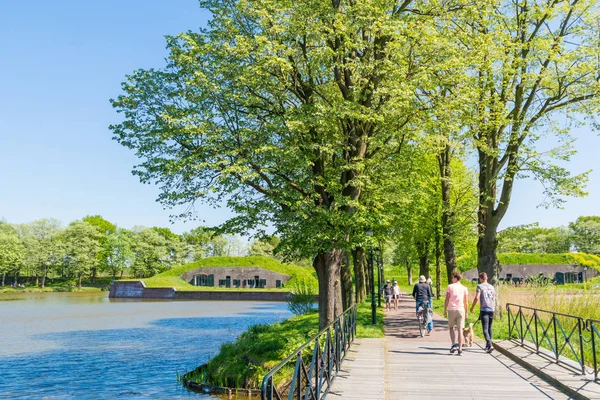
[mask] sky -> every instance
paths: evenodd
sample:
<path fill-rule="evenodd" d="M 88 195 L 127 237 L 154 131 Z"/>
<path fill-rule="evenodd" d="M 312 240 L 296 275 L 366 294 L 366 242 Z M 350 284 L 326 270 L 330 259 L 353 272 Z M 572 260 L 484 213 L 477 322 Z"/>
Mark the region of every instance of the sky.
<path fill-rule="evenodd" d="M 142 184 L 130 172 L 138 161 L 132 151 L 113 141 L 108 126 L 121 120 L 108 101 L 120 94 L 120 84 L 127 74 L 138 68 L 163 67 L 166 55 L 164 35 L 205 27 L 209 13 L 199 8 L 197 0 L 105 0 L 101 1 L 55 0 L 0 1 L 0 217 L 12 223 L 25 223 L 40 218 L 53 217 L 67 223 L 87 215 L 99 214 L 122 227 L 145 226 L 167 226 L 179 233 L 201 225 L 217 225 L 232 215 L 225 209 L 214 210 L 206 206 L 197 205 L 198 221 L 172 223 L 169 216 L 178 212 L 166 210 L 155 201 L 160 191 L 155 186 Z M 516 182 L 511 206 L 500 228 L 537 221 L 543 226 L 566 225 L 581 215 L 600 215 L 600 167 L 598 162 L 599 136 L 584 127 L 573 132 L 578 139 L 575 145 L 579 152 L 569 165 L 576 174 L 596 167 L 590 176 L 587 198 L 568 200 L 564 210 L 539 208 L 543 198 L 541 185 L 529 180 Z"/>

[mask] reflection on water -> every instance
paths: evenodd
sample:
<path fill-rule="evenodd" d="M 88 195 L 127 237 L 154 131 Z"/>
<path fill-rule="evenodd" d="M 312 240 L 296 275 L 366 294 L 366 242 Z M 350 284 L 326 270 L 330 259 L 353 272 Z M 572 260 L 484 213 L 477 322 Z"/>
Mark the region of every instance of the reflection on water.
<path fill-rule="evenodd" d="M 289 316 L 284 303 L 183 301 L 135 301 L 109 301 L 105 294 L 70 294 L 48 293 L 21 295 L 13 301 L 0 302 L 0 366 L 0 399 L 29 398 L 42 399 L 147 399 L 206 398 L 206 396 L 190 393 L 177 384 L 177 374 L 192 369 L 208 360 L 217 353 L 221 344 L 232 340 L 251 325 L 281 320 Z"/>

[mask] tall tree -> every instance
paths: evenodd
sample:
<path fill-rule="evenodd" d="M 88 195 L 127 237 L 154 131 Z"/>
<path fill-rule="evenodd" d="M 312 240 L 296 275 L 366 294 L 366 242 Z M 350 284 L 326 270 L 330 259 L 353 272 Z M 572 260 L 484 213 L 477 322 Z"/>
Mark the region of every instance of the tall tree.
<path fill-rule="evenodd" d="M 75 221 L 70 224 L 61 234 L 64 241 L 65 257 L 70 271 L 78 280 L 78 287 L 81 288 L 83 276 L 90 273 L 93 268 L 97 268 L 99 261 L 98 255 L 102 249 L 101 244 L 101 235 L 95 226 L 83 221 Z"/>
<path fill-rule="evenodd" d="M 115 279 L 119 272 L 122 279 L 125 269 L 130 268 L 134 261 L 134 254 L 131 248 L 131 243 L 132 233 L 123 229 L 118 229 L 115 233 L 108 235 L 106 242 L 106 248 L 108 251 L 105 258 L 106 266 L 112 274 L 113 280 Z"/>
<path fill-rule="evenodd" d="M 341 311 L 340 271 L 344 251 L 354 248 L 367 224 L 360 196 L 370 183 L 365 168 L 366 161 L 384 160 L 399 147 L 398 132 L 404 128 L 412 107 L 413 89 L 420 67 L 429 61 L 414 58 L 413 51 L 426 45 L 429 26 L 411 6 L 412 2 L 348 1 L 325 2 L 312 0 L 296 3 L 281 1 L 226 2 L 208 0 L 200 2 L 212 15 L 209 28 L 199 33 L 189 33 L 168 38 L 169 62 L 165 70 L 137 70 L 123 85 L 124 93 L 111 103 L 124 116 L 126 121 L 111 128 L 120 143 L 135 150 L 144 161 L 134 172 L 145 182 L 157 182 L 164 192 L 158 198 L 169 207 L 201 200 L 213 204 L 222 200 L 239 215 L 222 226 L 226 232 L 244 232 L 269 222 L 275 226 L 282 241 L 281 250 L 303 257 L 314 257 L 314 266 L 319 279 L 320 327 L 330 324 Z"/>
<path fill-rule="evenodd" d="M 108 258 L 113 251 L 110 246 L 115 240 L 109 240 L 109 235 L 114 235 L 117 231 L 117 226 L 99 215 L 88 215 L 83 218 L 82 221 L 88 223 L 96 228 L 100 234 L 100 239 L 101 250 L 98 254 L 99 263 L 98 264 L 100 270 L 108 269 Z M 97 273 L 97 267 L 93 267 L 91 271 L 91 279 L 94 283 Z"/>
<path fill-rule="evenodd" d="M 540 227 L 538 222 L 533 224 L 510 227 L 498 232 L 498 253 L 509 253 L 513 252 L 520 253 L 565 253 L 570 251 L 572 238 L 569 230 L 563 227 L 549 228 Z"/>
<path fill-rule="evenodd" d="M 163 272 L 169 268 L 170 253 L 167 239 L 162 235 L 158 233 L 156 229 L 150 228 L 141 228 L 131 237 L 130 248 L 134 255 L 134 261 L 131 267 L 132 274 L 137 277 L 150 277 L 158 273 Z"/>
<path fill-rule="evenodd" d="M 59 235 L 62 229 L 62 223 L 55 219 L 40 219 L 27 224 L 17 226 L 20 236 L 25 248 L 25 260 L 26 264 L 30 265 L 35 276 L 41 278 L 39 283 L 42 288 L 45 287 L 46 280 L 49 270 L 59 264 L 60 260 L 64 253 Z"/>
<path fill-rule="evenodd" d="M 600 93 L 598 61 L 600 47 L 598 41 L 598 4 L 596 0 L 532 0 L 528 1 L 505 0 L 477 2 L 476 9 L 467 12 L 455 36 L 464 44 L 466 52 L 475 52 L 477 59 L 473 69 L 465 78 L 476 95 L 477 101 L 464 105 L 470 108 L 473 117 L 470 123 L 469 132 L 476 151 L 479 169 L 478 254 L 478 269 L 487 273 L 492 283 L 498 283 L 497 228 L 510 206 L 514 182 L 526 173 L 543 182 L 549 205 L 560 205 L 564 196 L 584 194 L 582 187 L 586 179 L 586 174 L 572 176 L 565 168 L 553 164 L 553 159 L 567 160 L 574 153 L 569 146 L 543 152 L 536 148 L 536 142 L 545 135 L 552 135 L 568 142 L 568 129 L 582 117 L 598 115 L 598 100 Z M 554 121 L 564 117 L 571 123 L 562 126 Z"/>
<path fill-rule="evenodd" d="M 569 227 L 572 233 L 572 239 L 575 247 L 578 251 L 598 255 L 600 255 L 600 216 L 579 216 L 575 222 L 569 224 Z"/>
<path fill-rule="evenodd" d="M 4 288 L 7 273 L 17 271 L 22 266 L 24 251 L 24 249 L 16 230 L 8 224 L 0 221 L 0 273 L 2 277 L 1 284 Z"/>

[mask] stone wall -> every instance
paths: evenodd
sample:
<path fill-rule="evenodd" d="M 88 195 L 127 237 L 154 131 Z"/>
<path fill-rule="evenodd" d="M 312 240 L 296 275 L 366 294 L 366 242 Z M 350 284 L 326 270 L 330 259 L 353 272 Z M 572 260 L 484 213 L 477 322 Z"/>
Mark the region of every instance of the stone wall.
<path fill-rule="evenodd" d="M 110 286 L 109 298 L 126 298 L 149 299 L 182 300 L 207 300 L 230 301 L 287 301 L 290 292 L 260 291 L 251 291 L 247 290 L 241 291 L 237 291 L 234 289 L 226 291 L 213 291 L 209 290 L 203 291 L 178 291 L 174 288 L 147 288 L 143 281 L 117 281 Z"/>
<path fill-rule="evenodd" d="M 109 298 L 142 298 L 145 291 L 146 286 L 143 281 L 118 281 L 110 285 Z"/>

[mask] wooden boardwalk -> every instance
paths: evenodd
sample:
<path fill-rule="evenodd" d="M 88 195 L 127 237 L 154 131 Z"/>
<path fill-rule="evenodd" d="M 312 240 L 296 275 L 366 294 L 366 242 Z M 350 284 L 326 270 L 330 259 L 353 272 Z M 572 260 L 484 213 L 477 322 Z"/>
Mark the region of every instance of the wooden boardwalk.
<path fill-rule="evenodd" d="M 438 315 L 434 315 L 434 333 L 423 338 L 419 336 L 414 311 L 414 299 L 404 295 L 399 311 L 385 312 L 385 339 L 358 339 L 342 366 L 342 371 L 334 383 L 328 399 L 368 400 L 425 399 L 568 399 L 568 397 L 544 382 L 518 368 L 514 364 L 497 354 L 491 355 L 485 353 L 479 344 L 474 343 L 472 348 L 465 348 L 462 356 L 449 353 L 450 342 L 446 321 Z"/>

